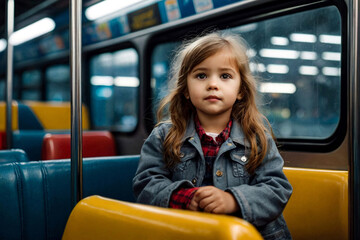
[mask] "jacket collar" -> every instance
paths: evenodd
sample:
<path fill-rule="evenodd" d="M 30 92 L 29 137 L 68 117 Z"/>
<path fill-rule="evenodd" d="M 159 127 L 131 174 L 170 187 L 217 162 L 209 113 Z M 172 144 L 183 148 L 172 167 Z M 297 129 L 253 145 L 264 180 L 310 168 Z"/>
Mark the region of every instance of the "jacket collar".
<path fill-rule="evenodd" d="M 248 141 L 246 139 L 241 126 L 240 125 L 237 121 L 233 120 L 233 122 L 229 139 L 238 144 L 240 144 L 247 147 L 250 147 L 250 145 Z M 188 122 L 188 125 L 186 131 L 184 135 L 183 140 L 184 141 L 188 140 L 190 138 L 195 137 L 195 135 L 197 135 L 194 121 L 192 116 Z"/>

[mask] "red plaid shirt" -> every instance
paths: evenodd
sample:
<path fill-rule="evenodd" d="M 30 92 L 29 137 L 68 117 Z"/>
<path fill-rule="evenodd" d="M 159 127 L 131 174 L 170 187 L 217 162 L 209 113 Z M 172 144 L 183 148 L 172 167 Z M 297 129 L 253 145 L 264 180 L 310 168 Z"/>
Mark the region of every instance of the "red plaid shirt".
<path fill-rule="evenodd" d="M 213 163 L 220 148 L 223 142 L 227 140 L 230 134 L 232 124 L 232 120 L 230 120 L 226 128 L 216 137 L 216 142 L 212 137 L 207 135 L 205 131 L 202 127 L 200 123 L 198 118 L 196 116 L 195 121 L 195 127 L 201 141 L 202 149 L 204 154 L 206 166 L 206 171 L 203 183 L 203 185 L 213 185 L 212 174 L 213 167 Z M 193 196 L 198 188 L 184 188 L 180 189 L 172 194 L 169 205 L 170 208 L 187 209 L 190 203 Z"/>

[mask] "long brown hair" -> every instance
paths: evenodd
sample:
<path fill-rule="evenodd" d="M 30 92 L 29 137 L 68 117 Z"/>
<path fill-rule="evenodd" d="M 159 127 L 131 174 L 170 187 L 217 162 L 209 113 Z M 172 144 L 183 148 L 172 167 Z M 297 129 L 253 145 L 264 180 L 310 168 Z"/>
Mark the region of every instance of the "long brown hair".
<path fill-rule="evenodd" d="M 246 138 L 250 145 L 250 152 L 249 161 L 247 168 L 250 173 L 254 172 L 256 168 L 260 165 L 266 154 L 267 150 L 267 142 L 266 131 L 272 133 L 270 125 L 267 120 L 258 110 L 256 104 L 256 82 L 250 70 L 248 58 L 246 54 L 246 45 L 244 40 L 239 36 L 215 32 L 197 38 L 189 42 L 183 44 L 173 61 L 170 81 L 174 84 L 169 94 L 161 101 L 157 114 L 159 124 L 163 119 L 168 106 L 168 116 L 172 124 L 163 144 L 165 161 L 168 167 L 171 167 L 180 161 L 180 150 L 182 143 L 182 139 L 186 130 L 188 122 L 193 115 L 196 114 L 196 110 L 190 101 L 184 97 L 187 92 L 187 78 L 192 69 L 206 59 L 226 47 L 230 49 L 233 54 L 233 60 L 237 65 L 240 73 L 241 81 L 239 93 L 241 98 L 234 103 L 231 117 L 241 125 Z"/>

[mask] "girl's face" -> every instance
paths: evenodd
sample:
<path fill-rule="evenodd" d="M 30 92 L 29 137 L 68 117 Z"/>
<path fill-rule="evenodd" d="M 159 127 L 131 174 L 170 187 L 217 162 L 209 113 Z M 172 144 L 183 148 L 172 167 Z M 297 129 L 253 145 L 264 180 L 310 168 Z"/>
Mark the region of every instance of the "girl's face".
<path fill-rule="evenodd" d="M 233 105 L 237 99 L 240 99 L 239 92 L 241 80 L 240 74 L 236 63 L 233 59 L 231 50 L 227 48 L 224 48 L 206 59 L 191 70 L 187 77 L 187 84 L 188 92 L 185 93 L 185 97 L 191 100 L 192 103 L 195 107 L 198 115 L 200 119 L 217 117 L 221 118 L 226 117 L 230 118 Z"/>

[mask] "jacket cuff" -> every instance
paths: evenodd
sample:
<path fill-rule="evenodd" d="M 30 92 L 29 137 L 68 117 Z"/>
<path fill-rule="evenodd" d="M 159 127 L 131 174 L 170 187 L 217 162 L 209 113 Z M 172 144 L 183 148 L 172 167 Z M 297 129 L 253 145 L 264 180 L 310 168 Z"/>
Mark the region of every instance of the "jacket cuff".
<path fill-rule="evenodd" d="M 181 209 L 187 209 L 194 195 L 198 188 L 182 188 L 177 191 L 173 192 L 173 193 L 171 196 L 170 202 L 169 205 L 170 208 Z"/>

